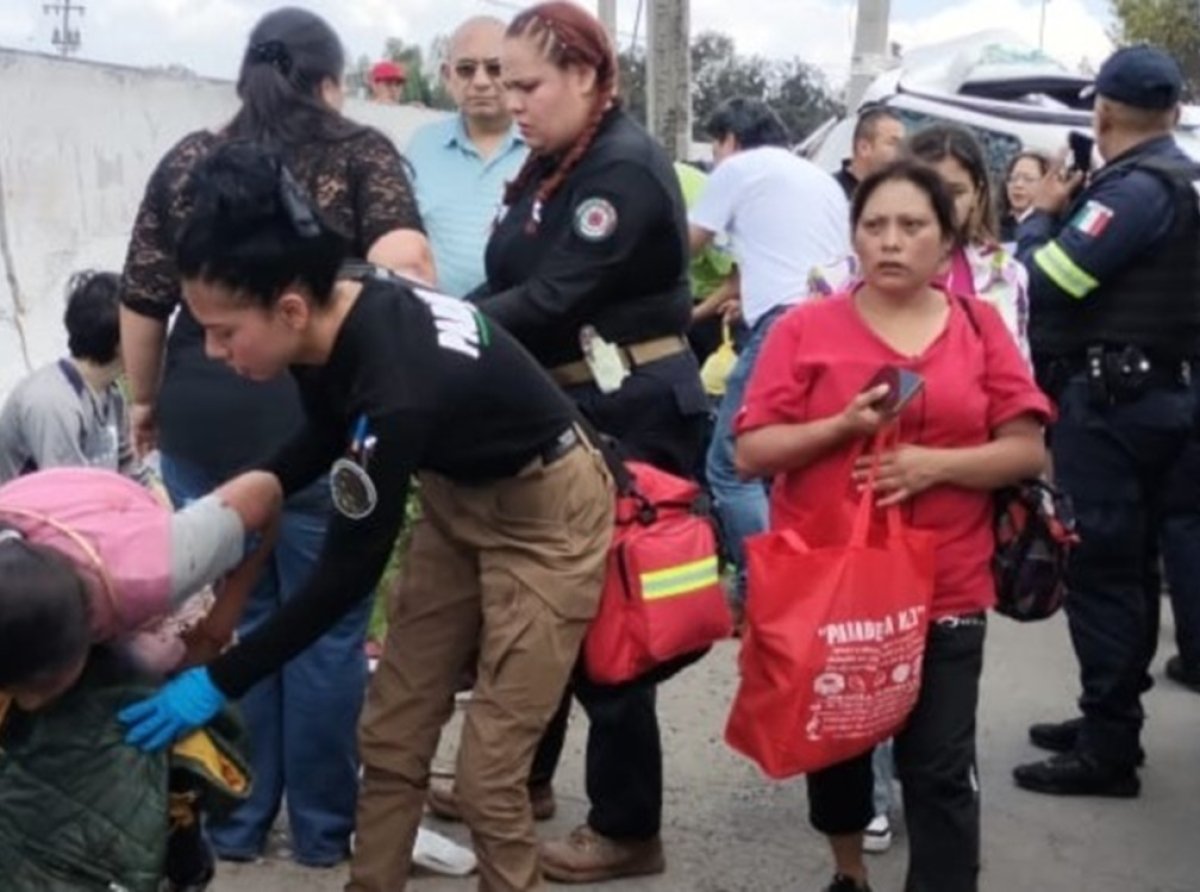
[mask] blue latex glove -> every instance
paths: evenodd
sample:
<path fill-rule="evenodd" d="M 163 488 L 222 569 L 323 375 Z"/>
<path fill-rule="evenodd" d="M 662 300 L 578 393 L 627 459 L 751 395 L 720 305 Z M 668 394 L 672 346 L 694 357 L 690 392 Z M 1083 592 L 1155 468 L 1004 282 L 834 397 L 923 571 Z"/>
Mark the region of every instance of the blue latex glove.
<path fill-rule="evenodd" d="M 147 752 L 153 752 L 165 748 L 184 735 L 206 724 L 215 717 L 227 699 L 213 684 L 206 668 L 200 667 L 185 671 L 170 681 L 151 697 L 128 706 L 118 714 L 119 720 L 128 726 L 125 742 Z"/>

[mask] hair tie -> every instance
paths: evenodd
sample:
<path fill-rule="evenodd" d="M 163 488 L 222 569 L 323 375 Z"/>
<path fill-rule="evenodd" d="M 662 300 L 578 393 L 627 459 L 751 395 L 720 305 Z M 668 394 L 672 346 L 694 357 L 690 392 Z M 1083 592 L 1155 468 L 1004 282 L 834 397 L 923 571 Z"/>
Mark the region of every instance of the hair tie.
<path fill-rule="evenodd" d="M 7 542 L 22 542 L 26 539 L 19 530 L 11 528 L 0 530 L 0 544 Z"/>
<path fill-rule="evenodd" d="M 316 238 L 321 235 L 321 226 L 308 196 L 286 165 L 281 164 L 279 176 L 279 197 L 284 210 L 298 235 L 303 239 Z"/>
<path fill-rule="evenodd" d="M 269 40 L 253 44 L 248 48 L 246 58 L 252 64 L 267 64 L 273 67 L 286 77 L 290 74 L 292 67 L 292 58 L 285 44 L 279 40 Z"/>

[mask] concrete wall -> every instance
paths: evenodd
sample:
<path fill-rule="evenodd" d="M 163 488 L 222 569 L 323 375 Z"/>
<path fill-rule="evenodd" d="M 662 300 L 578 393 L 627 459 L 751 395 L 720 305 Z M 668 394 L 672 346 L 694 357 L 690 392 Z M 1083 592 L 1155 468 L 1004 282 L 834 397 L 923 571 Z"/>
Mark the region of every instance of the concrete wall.
<path fill-rule="evenodd" d="M 147 179 L 162 154 L 183 135 L 196 129 L 220 127 L 238 106 L 232 83 L 180 74 L 110 66 L 0 49 L 0 395 L 30 368 L 56 358 L 66 350 L 61 320 L 64 285 L 73 271 L 90 267 L 121 269 L 130 231 Z M 414 128 L 440 114 L 417 109 L 383 107 L 352 100 L 345 113 L 385 131 L 403 147 Z"/>

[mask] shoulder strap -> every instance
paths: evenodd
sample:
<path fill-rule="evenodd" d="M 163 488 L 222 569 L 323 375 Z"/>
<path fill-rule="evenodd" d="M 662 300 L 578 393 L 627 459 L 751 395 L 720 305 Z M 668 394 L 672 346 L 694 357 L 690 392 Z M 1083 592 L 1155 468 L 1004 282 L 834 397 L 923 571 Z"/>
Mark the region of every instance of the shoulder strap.
<path fill-rule="evenodd" d="M 83 396 L 86 387 L 86 383 L 79 371 L 68 359 L 63 358 L 58 361 L 57 365 L 63 375 L 70 384 L 75 392 L 77 396 Z"/>
<path fill-rule="evenodd" d="M 635 481 L 618 453 L 617 447 L 613 439 L 600 433 L 582 411 L 576 408 L 577 423 L 589 442 L 602 456 L 620 495 L 627 496 L 636 493 Z"/>
<path fill-rule="evenodd" d="M 1174 183 L 1185 182 L 1189 185 L 1200 178 L 1200 165 L 1192 162 L 1170 158 L 1151 156 L 1133 161 L 1128 166 L 1133 169 L 1140 169 L 1170 180 Z"/>
<path fill-rule="evenodd" d="M 362 260 L 352 259 L 344 262 L 339 271 L 339 278 L 347 279 L 364 283 L 370 280 L 388 282 L 412 289 L 422 289 L 426 291 L 436 291 L 436 289 L 424 283 L 411 279 L 382 266 Z"/>

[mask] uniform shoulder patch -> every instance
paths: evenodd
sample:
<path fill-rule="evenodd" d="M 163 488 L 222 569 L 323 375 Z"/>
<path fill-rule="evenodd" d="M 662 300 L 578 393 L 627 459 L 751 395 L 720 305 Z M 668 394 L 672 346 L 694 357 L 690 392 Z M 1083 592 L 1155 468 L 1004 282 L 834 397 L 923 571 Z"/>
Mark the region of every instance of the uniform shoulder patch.
<path fill-rule="evenodd" d="M 574 231 L 586 241 L 597 242 L 607 239 L 615 232 L 618 222 L 618 214 L 613 204 L 605 198 L 591 197 L 580 202 L 576 208 L 574 216 Z"/>
<path fill-rule="evenodd" d="M 1094 200 L 1089 200 L 1076 214 L 1069 225 L 1091 237 L 1098 237 L 1105 231 L 1114 216 L 1114 211 L 1106 205 Z"/>

